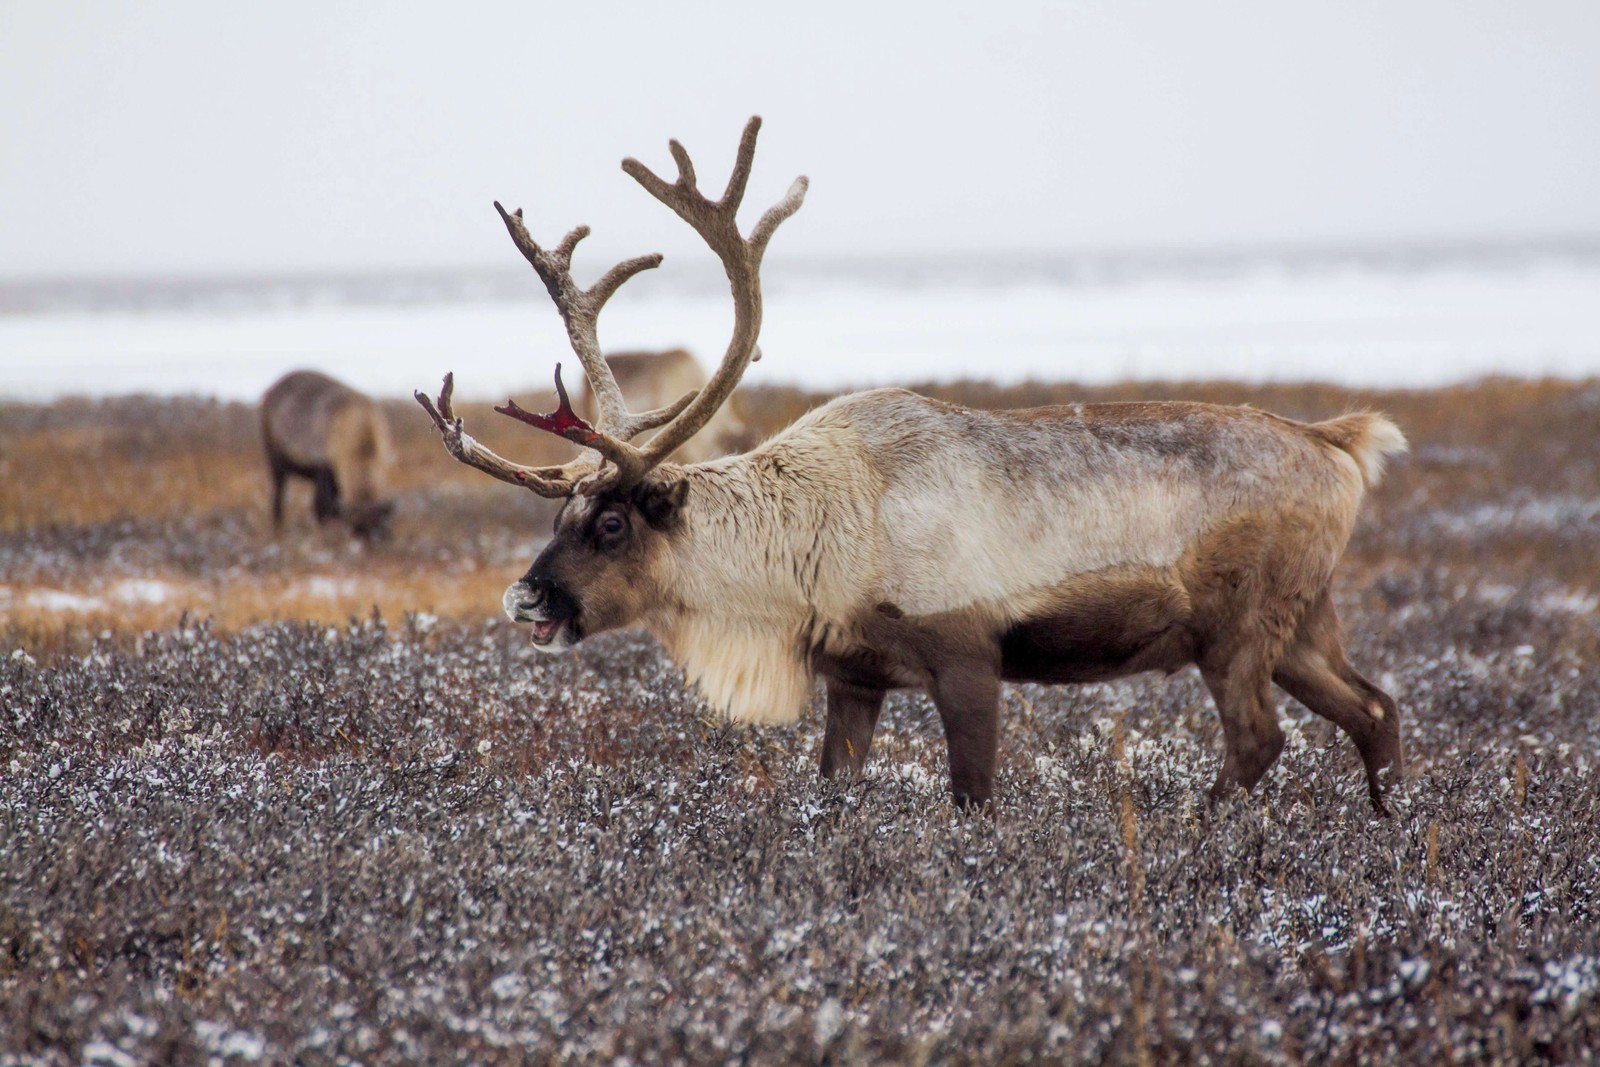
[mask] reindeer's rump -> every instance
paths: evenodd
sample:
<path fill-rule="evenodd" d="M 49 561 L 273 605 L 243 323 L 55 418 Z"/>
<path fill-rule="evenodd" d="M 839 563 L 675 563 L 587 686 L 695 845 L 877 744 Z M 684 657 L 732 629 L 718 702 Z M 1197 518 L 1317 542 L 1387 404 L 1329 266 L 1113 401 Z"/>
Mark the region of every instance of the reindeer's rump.
<path fill-rule="evenodd" d="M 875 555 L 881 564 L 881 596 L 912 615 L 929 615 L 992 604 L 998 621 L 1019 622 L 1048 614 L 1083 577 L 1131 567 L 1171 571 L 1214 533 L 1253 516 L 1291 514 L 1317 527 L 1315 567 L 1330 572 L 1352 524 L 1363 489 L 1362 471 L 1345 446 L 1361 437 L 1354 426 L 1336 442 L 1318 428 L 1249 409 L 1197 404 L 1124 404 L 1080 405 L 1002 412 L 965 409 L 898 390 L 878 390 L 837 400 L 795 427 L 854 435 L 882 481 Z"/>

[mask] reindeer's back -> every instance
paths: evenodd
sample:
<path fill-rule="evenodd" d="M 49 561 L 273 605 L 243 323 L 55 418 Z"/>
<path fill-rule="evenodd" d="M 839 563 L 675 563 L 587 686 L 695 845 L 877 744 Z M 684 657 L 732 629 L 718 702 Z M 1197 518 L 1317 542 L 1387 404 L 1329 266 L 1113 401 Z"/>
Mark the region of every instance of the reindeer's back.
<path fill-rule="evenodd" d="M 330 446 L 336 435 L 335 428 L 340 426 L 344 437 L 360 436 L 352 432 L 362 423 L 371 421 L 373 405 L 364 395 L 321 373 L 301 370 L 289 373 L 272 385 L 262 397 L 261 411 L 264 442 L 268 451 L 299 467 L 330 467 L 334 458 Z"/>

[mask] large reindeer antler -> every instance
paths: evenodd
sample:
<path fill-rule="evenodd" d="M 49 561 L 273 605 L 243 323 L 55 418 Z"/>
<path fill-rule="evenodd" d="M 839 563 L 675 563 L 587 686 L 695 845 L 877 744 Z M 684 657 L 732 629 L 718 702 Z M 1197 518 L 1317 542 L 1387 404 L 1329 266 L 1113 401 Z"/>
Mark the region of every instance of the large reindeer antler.
<path fill-rule="evenodd" d="M 669 184 L 633 158 L 623 160 L 623 170 L 691 225 L 723 262 L 735 305 L 734 332 L 720 365 L 703 390 L 690 392 L 668 407 L 636 414 L 629 412 L 597 340 L 597 318 L 604 304 L 627 279 L 662 262 L 659 253 L 619 262 L 587 290 L 580 290 L 570 276 L 570 262 L 575 246 L 590 233 L 586 225 L 573 229 L 552 251 L 541 248 L 528 233 L 520 209 L 510 213 L 494 203 L 515 244 L 537 272 L 562 316 L 573 351 L 581 362 L 598 405 L 597 425 L 590 425 L 572 411 L 557 364 L 558 408 L 546 416 L 525 411 L 511 401 L 495 410 L 594 450 L 561 467 L 529 468 L 506 461 L 467 436 L 450 407 L 453 376 L 447 375 L 436 407 L 421 391 L 414 394 L 441 432 L 446 448 L 459 460 L 504 481 L 523 485 L 544 496 L 566 496 L 579 488 L 591 492 L 603 487 L 634 484 L 704 426 L 727 400 L 757 353 L 762 311 L 759 271 L 765 248 L 777 227 L 801 206 L 809 183 L 798 177 L 783 198 L 764 213 L 747 239 L 739 234 L 736 218 L 750 173 L 761 119 L 752 117 L 744 129 L 730 180 L 720 200 L 711 201 L 698 191 L 693 163 L 679 141 L 668 142 L 679 172 L 677 181 Z M 627 443 L 639 434 L 659 427 L 661 431 L 641 448 Z"/>

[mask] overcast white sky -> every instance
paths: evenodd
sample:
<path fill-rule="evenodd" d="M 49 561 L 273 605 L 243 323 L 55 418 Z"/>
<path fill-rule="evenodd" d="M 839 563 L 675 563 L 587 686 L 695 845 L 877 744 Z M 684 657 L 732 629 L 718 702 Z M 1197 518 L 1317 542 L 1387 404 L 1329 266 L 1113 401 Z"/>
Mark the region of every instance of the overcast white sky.
<path fill-rule="evenodd" d="M 629 153 L 670 174 L 667 138 L 687 143 L 706 186 L 720 187 L 744 118 L 758 112 L 766 119 L 748 204 L 752 217 L 803 171 L 814 183 L 806 208 L 776 238 L 773 255 L 1474 239 L 1600 235 L 1600 4 L 1590 0 L 1340 0 L 1336 2 L 942 2 L 888 6 L 854 2 L 386 4 L 306 0 L 245 5 L 197 1 L 6 0 L 0 17 L 0 276 L 514 265 L 491 200 L 525 206 L 536 236 L 552 240 L 575 222 L 591 223 L 600 257 L 695 248 L 686 228 L 619 171 Z"/>

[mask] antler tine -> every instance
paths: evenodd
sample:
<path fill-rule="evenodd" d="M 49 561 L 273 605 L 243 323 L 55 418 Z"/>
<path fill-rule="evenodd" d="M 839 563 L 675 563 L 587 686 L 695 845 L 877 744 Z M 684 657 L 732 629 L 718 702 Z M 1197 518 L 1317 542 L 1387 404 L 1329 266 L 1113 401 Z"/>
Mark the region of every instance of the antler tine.
<path fill-rule="evenodd" d="M 639 433 L 658 428 L 676 418 L 698 397 L 700 390 L 691 389 L 672 404 L 640 413 L 632 416 L 634 431 Z"/>
<path fill-rule="evenodd" d="M 741 203 L 752 168 L 757 137 L 762 124 L 760 116 L 753 116 L 748 121 L 744 130 L 738 147 L 734 166 L 720 204 L 731 207 L 736 212 Z"/>
<path fill-rule="evenodd" d="M 580 290 L 571 276 L 571 257 L 576 245 L 590 233 L 588 226 L 576 226 L 553 251 L 541 248 L 528 232 L 520 209 L 508 213 L 497 200 L 494 204 L 514 242 L 538 274 L 562 316 L 572 346 L 590 383 L 599 411 L 597 431 L 618 446 L 624 445 L 629 416 L 619 386 L 602 355 L 597 336 L 597 321 L 600 311 L 620 286 L 630 278 L 663 262 L 659 253 L 631 258 L 610 268 L 589 290 Z M 612 450 L 600 449 L 609 456 Z"/>
<path fill-rule="evenodd" d="M 588 236 L 590 231 L 586 225 L 575 226 L 552 251 L 540 247 L 527 230 L 521 207 L 508 213 L 498 201 L 494 201 L 494 207 L 501 217 L 517 248 L 534 268 L 552 298 L 565 315 L 561 277 L 569 273 L 571 257 L 578 243 Z"/>
<path fill-rule="evenodd" d="M 671 139 L 669 143 L 669 150 L 678 168 L 679 178 L 676 184 L 688 190 L 697 190 L 697 180 L 695 171 L 692 161 L 683 145 L 675 139 Z"/>
<path fill-rule="evenodd" d="M 572 493 L 576 485 L 598 469 L 598 464 L 585 457 L 563 466 L 535 468 L 516 464 L 501 457 L 478 442 L 464 431 L 462 420 L 452 412 L 453 372 L 445 376 L 436 406 L 420 389 L 413 394 L 438 428 L 447 451 L 459 461 L 507 483 L 522 486 L 544 497 L 565 497 Z"/>
<path fill-rule="evenodd" d="M 413 392 L 414 397 L 427 412 L 438 429 L 443 433 L 447 433 L 453 428 L 459 428 L 459 422 L 454 415 L 452 406 L 453 384 L 453 372 L 447 372 L 444 377 L 436 408 L 433 401 L 419 389 Z"/>
<path fill-rule="evenodd" d="M 617 437 L 599 431 L 575 413 L 561 375 L 561 364 L 557 363 L 555 371 L 555 387 L 558 399 L 557 409 L 549 414 L 530 413 L 509 399 L 505 405 L 496 407 L 495 411 L 585 447 L 592 448 L 614 464 L 619 471 L 631 476 L 638 470 L 639 450 L 627 444 L 624 438 L 639 432 L 630 425 L 639 417 L 625 414 L 626 425 Z"/>
<path fill-rule="evenodd" d="M 580 224 L 569 231 L 555 249 L 555 255 L 559 257 L 564 266 L 570 264 L 571 257 L 578 243 L 587 237 L 591 231 L 587 225 Z M 515 216 L 520 223 L 522 219 L 522 211 L 519 207 L 515 212 Z M 523 232 L 526 236 L 526 231 L 524 226 Z"/>
<path fill-rule="evenodd" d="M 722 261 L 735 303 L 734 332 L 723 358 L 708 384 L 683 412 L 641 448 L 647 469 L 657 464 L 700 429 L 731 394 L 756 354 L 761 318 L 760 265 L 766 246 L 778 226 L 800 208 L 809 184 L 803 176 L 795 181 L 783 199 L 763 214 L 748 241 L 740 235 L 736 219 L 751 169 L 761 122 L 759 116 L 749 119 L 742 134 L 733 170 L 721 201 L 711 202 L 695 187 L 692 163 L 678 141 L 668 143 L 681 174 L 678 182 L 669 184 L 633 157 L 623 160 L 623 169 L 649 192 L 690 224 Z"/>
<path fill-rule="evenodd" d="M 584 446 L 592 444 L 599 436 L 592 426 L 574 412 L 561 375 L 561 363 L 556 363 L 554 381 L 558 402 L 557 410 L 547 415 L 529 412 L 518 406 L 514 400 L 508 399 L 506 405 L 496 407 L 495 411 Z"/>
<path fill-rule="evenodd" d="M 800 209 L 809 187 L 809 181 L 804 175 L 796 178 L 783 198 L 764 213 L 752 231 L 748 242 L 751 256 L 758 265 L 761 260 L 767 244 L 779 225 Z M 758 352 L 754 359 L 760 359 Z"/>
<path fill-rule="evenodd" d="M 592 285 L 584 294 L 585 298 L 592 303 L 596 314 L 622 284 L 635 275 L 645 270 L 652 269 L 660 265 L 664 257 L 659 253 L 651 253 L 627 260 L 614 266 Z"/>

